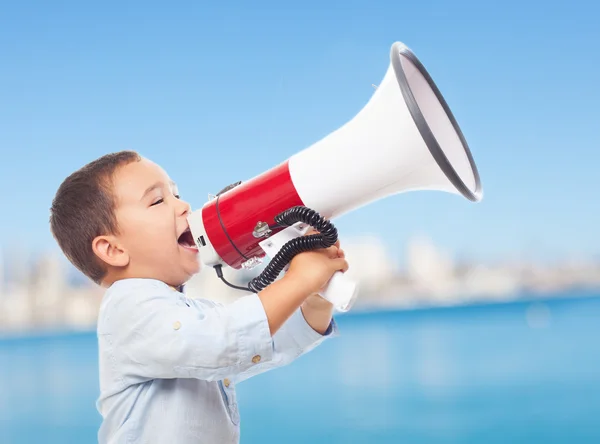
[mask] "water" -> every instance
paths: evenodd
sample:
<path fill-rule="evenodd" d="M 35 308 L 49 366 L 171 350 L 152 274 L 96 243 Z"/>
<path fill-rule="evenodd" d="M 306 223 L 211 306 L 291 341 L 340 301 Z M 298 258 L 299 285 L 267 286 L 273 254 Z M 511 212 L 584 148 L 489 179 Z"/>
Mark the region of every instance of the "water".
<path fill-rule="evenodd" d="M 288 366 L 256 377 L 238 386 L 242 421 L 242 444 L 369 443 L 575 443 L 600 442 L 600 348 L 597 343 L 600 332 L 600 297 L 445 309 L 348 315 L 339 319 L 341 335 Z M 0 444 L 41 443 L 95 443 L 100 419 L 94 405 L 98 392 L 96 339 L 94 333 L 6 340 L 0 341 Z"/>

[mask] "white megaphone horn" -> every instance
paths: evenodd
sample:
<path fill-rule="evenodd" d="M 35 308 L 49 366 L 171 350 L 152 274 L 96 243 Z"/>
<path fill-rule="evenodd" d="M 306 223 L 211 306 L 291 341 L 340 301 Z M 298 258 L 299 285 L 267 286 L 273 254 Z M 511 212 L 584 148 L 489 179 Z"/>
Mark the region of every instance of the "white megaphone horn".
<path fill-rule="evenodd" d="M 404 44 L 397 42 L 392 45 L 388 70 L 366 106 L 352 119 L 334 132 L 280 164 L 248 181 L 231 184 L 189 217 L 190 228 L 200 252 L 201 260 L 205 265 L 214 266 L 222 280 L 231 286 L 257 292 L 277 277 L 294 255 L 306 244 L 308 236 L 300 238 L 311 224 L 328 239 L 315 240 L 310 248 L 316 248 L 320 241 L 330 246 L 337 238 L 337 231 L 326 219 L 331 219 L 385 197 L 412 190 L 435 190 L 458 194 L 474 202 L 482 199 L 482 189 L 478 172 L 466 141 L 453 115 L 437 87 L 420 61 Z M 348 311 L 357 296 L 357 286 L 338 271 L 321 294 L 340 311 Z M 227 265 L 236 269 L 251 268 L 259 263 L 266 254 L 273 258 L 265 271 L 246 288 L 229 284 L 222 276 L 221 266 Z"/>

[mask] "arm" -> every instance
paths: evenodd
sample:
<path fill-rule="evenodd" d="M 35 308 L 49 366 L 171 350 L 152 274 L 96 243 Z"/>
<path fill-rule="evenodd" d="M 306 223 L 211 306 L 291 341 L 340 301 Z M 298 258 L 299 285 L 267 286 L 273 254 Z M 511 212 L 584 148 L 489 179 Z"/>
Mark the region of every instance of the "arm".
<path fill-rule="evenodd" d="M 338 336 L 337 326 L 332 317 L 333 307 L 329 302 L 317 295 L 310 295 L 303 303 L 300 309 L 296 310 L 289 319 L 282 326 L 273 337 L 274 349 L 273 359 L 250 368 L 233 378 L 236 384 L 249 378 L 276 368 L 283 367 L 321 344 L 324 340 Z"/>
<path fill-rule="evenodd" d="M 318 333 L 323 334 L 330 328 L 333 317 L 333 304 L 316 294 L 310 296 L 302 303 L 301 308 L 302 312 L 307 323 Z"/>
<path fill-rule="evenodd" d="M 120 374 L 133 378 L 134 382 L 148 379 L 185 377 L 209 380 L 217 380 L 238 375 L 261 363 L 271 362 L 271 366 L 287 360 L 274 346 L 273 337 L 281 327 L 299 308 L 306 298 L 324 285 L 336 271 L 348 269 L 346 261 L 337 257 L 337 247 L 317 252 L 305 252 L 295 257 L 287 274 L 259 293 L 243 297 L 230 304 L 224 306 L 205 300 L 190 300 L 161 283 L 149 280 L 133 281 L 138 283 L 117 285 L 121 290 L 115 290 L 117 301 L 110 304 L 111 308 L 108 313 L 104 313 L 108 332 L 103 333 L 115 358 Z M 297 341 L 296 335 L 279 335 L 283 337 L 292 336 L 291 341 Z M 297 346 L 291 355 L 297 353 Z"/>
<path fill-rule="evenodd" d="M 254 376 L 272 369 L 286 365 L 314 348 L 327 338 L 337 336 L 338 332 L 336 324 L 333 319 L 333 304 L 315 293 L 311 293 L 301 304 L 301 308 L 296 310 L 291 317 L 277 332 L 274 336 L 274 350 L 276 354 L 274 359 L 248 369 L 234 378 L 237 383 Z M 343 270 L 347 270 L 348 264 L 344 259 L 345 255 L 338 242 L 335 247 L 322 251 Z M 292 275 L 298 269 L 304 269 L 308 266 L 301 262 L 305 259 L 311 260 L 310 253 L 304 253 L 303 255 L 297 256 L 292 264 L 297 267 L 291 267 L 286 276 Z M 321 288 L 325 282 L 321 278 L 316 281 L 317 285 L 312 284 L 311 288 Z M 323 258 L 323 253 L 315 257 Z"/>
<path fill-rule="evenodd" d="M 271 335 L 274 335 L 301 305 L 304 301 L 311 293 L 306 284 L 301 277 L 297 277 L 293 274 L 286 274 L 283 278 L 273 283 L 259 293 L 258 296 L 264 308 L 268 321 Z"/>
<path fill-rule="evenodd" d="M 207 300 L 190 300 L 168 289 L 144 288 L 142 293 L 125 295 L 111 311 L 108 332 L 119 373 L 131 383 L 160 378 L 193 378 L 207 380 L 218 380 L 244 371 L 260 362 L 268 362 L 273 359 L 273 343 L 264 309 L 257 295 L 243 297 L 231 304 L 223 306 Z"/>
<path fill-rule="evenodd" d="M 322 333 L 326 331 L 332 319 L 333 305 L 318 295 L 318 291 L 324 287 L 334 273 L 338 271 L 347 271 L 348 265 L 345 259 L 345 253 L 339 248 L 340 244 L 338 240 L 335 245 L 329 248 L 315 251 L 305 252 L 294 257 L 284 278 L 272 284 L 260 293 L 261 300 L 265 307 L 271 328 L 271 333 L 275 333 L 300 305 L 307 323 L 315 330 Z M 281 285 L 287 286 L 289 292 L 293 295 L 293 288 L 310 290 L 296 295 L 292 303 L 282 304 L 278 295 L 281 291 Z"/>
<path fill-rule="evenodd" d="M 274 346 L 273 336 L 290 316 L 297 311 L 310 292 L 292 276 L 276 282 L 257 295 L 247 295 L 225 306 L 201 299 L 191 300 L 161 284 L 142 284 L 113 297 L 110 313 L 107 313 L 108 333 L 120 373 L 132 377 L 136 381 L 157 378 L 187 377 L 208 380 L 216 380 L 234 376 L 254 367 L 259 363 L 272 365 L 285 360 Z"/>

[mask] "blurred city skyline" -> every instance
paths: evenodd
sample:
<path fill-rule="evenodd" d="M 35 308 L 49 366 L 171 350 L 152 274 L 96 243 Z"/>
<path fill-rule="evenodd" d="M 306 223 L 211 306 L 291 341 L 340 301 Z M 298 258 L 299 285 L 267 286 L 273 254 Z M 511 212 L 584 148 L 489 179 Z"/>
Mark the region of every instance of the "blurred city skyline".
<path fill-rule="evenodd" d="M 360 292 L 353 311 L 372 309 L 382 310 L 503 302 L 526 298 L 544 299 L 564 296 L 565 292 L 575 297 L 590 290 L 595 296 L 600 288 L 600 260 L 567 258 L 559 262 L 542 264 L 533 262 L 508 260 L 493 264 L 461 261 L 449 252 L 442 249 L 424 235 L 411 238 L 404 253 L 404 266 L 394 259 L 383 240 L 372 236 L 353 239 L 344 247 L 351 267 L 346 276 L 359 282 Z M 0 332 L 13 332 L 22 333 L 49 330 L 91 330 L 95 325 L 104 290 L 74 270 L 56 250 L 50 250 L 45 254 L 32 257 L 4 254 L 0 256 L 0 262 L 10 262 L 10 267 L 0 266 Z M 193 298 L 204 298 L 226 303 L 248 294 L 228 287 L 216 277 L 214 270 L 206 267 L 186 284 L 186 294 Z M 231 283 L 244 284 L 261 271 L 268 261 L 266 257 L 262 265 L 252 270 L 235 270 L 225 267 L 224 274 Z"/>

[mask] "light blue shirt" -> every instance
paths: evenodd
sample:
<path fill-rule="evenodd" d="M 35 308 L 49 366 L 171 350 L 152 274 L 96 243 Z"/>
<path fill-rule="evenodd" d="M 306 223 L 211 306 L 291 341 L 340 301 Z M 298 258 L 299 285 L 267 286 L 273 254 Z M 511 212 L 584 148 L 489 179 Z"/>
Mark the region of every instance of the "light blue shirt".
<path fill-rule="evenodd" d="M 149 279 L 128 279 L 114 283 L 106 292 L 101 305 L 98 322 L 100 394 L 96 407 L 104 419 L 98 434 L 99 444 L 230 444 L 238 444 L 240 436 L 240 421 L 235 385 L 244 379 L 287 364 L 315 347 L 326 338 L 338 334 L 334 321 L 323 336 L 308 326 L 300 309 L 272 336 L 262 304 L 255 293 L 244 296 L 230 304 L 224 305 L 207 300 L 189 298 L 160 281 Z"/>

